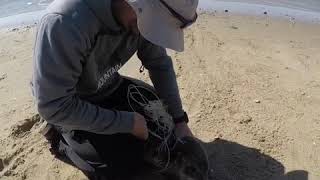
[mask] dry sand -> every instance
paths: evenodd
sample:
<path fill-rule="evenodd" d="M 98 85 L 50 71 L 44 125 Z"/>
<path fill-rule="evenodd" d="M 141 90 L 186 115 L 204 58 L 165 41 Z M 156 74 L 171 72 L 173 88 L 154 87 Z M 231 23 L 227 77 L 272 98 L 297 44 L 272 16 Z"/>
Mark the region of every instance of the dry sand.
<path fill-rule="evenodd" d="M 185 108 L 190 114 L 190 125 L 197 137 L 204 141 L 205 146 L 208 151 L 211 167 L 211 180 L 320 180 L 320 58 L 320 25 L 308 24 L 283 20 L 277 20 L 266 17 L 237 16 L 205 14 L 201 16 L 195 26 L 186 32 L 186 51 L 182 53 L 172 53 L 176 68 L 177 75 Z M 69 166 L 58 161 L 49 153 L 47 144 L 38 132 L 39 126 L 34 108 L 29 85 L 31 75 L 32 53 L 35 32 L 35 28 L 23 28 L 15 31 L 1 30 L 0 36 L 0 179 L 13 180 L 19 179 L 42 180 L 46 179 L 69 180 L 85 179 L 82 173 Z M 139 74 L 139 61 L 134 60 L 121 72 L 144 80 L 148 79 L 146 73 Z"/>

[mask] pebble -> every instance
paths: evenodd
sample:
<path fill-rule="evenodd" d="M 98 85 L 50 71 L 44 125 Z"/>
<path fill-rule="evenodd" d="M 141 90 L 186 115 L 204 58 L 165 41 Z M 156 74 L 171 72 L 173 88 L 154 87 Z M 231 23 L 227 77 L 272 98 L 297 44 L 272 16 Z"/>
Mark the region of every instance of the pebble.
<path fill-rule="evenodd" d="M 261 103 L 261 101 L 259 100 L 255 100 L 255 103 Z"/>
<path fill-rule="evenodd" d="M 304 92 L 302 92 L 301 95 L 306 95 L 306 93 Z"/>
<path fill-rule="evenodd" d="M 236 30 L 239 29 L 239 28 L 235 26 L 231 26 L 231 28 Z"/>
<path fill-rule="evenodd" d="M 34 150 L 34 148 L 31 148 L 29 151 L 29 153 L 33 152 Z"/>
<path fill-rule="evenodd" d="M 241 124 L 247 124 L 251 122 L 252 121 L 252 117 L 248 116 L 247 116 L 241 120 L 240 123 Z"/>
<path fill-rule="evenodd" d="M 11 32 L 14 32 L 19 30 L 19 28 L 15 28 L 11 29 Z"/>
<path fill-rule="evenodd" d="M 265 10 L 264 14 L 267 15 L 268 14 Z"/>
<path fill-rule="evenodd" d="M 229 10 L 225 10 L 226 13 L 230 11 Z"/>
<path fill-rule="evenodd" d="M 6 79 L 7 78 L 7 74 L 2 74 L 4 75 L 0 76 L 0 81 Z"/>
<path fill-rule="evenodd" d="M 257 141 L 261 142 L 265 142 L 266 141 L 264 137 L 262 137 Z"/>
<path fill-rule="evenodd" d="M 216 136 L 215 135 L 214 140 L 218 140 L 222 139 L 223 136 L 220 134 Z"/>

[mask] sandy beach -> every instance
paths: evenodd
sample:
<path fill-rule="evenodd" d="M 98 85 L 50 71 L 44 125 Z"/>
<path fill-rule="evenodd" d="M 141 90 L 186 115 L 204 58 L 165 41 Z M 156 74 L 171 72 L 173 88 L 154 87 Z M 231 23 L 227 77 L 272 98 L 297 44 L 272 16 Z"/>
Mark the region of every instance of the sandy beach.
<path fill-rule="evenodd" d="M 210 180 L 320 180 L 320 56 L 320 24 L 311 24 L 267 17 L 237 16 L 226 13 L 215 14 L 209 13 L 200 15 L 198 22 L 186 32 L 186 50 L 182 53 L 171 52 L 174 62 L 184 106 L 190 117 L 190 125 L 196 136 L 202 141 L 208 153 L 211 167 Z M 0 30 L 0 179 L 9 180 L 72 180 L 87 179 L 81 172 L 55 159 L 48 150 L 48 145 L 42 136 L 38 133 L 41 126 L 36 115 L 29 85 L 31 74 L 33 46 L 36 29 L 32 27 Z M 140 61 L 134 58 L 121 70 L 122 74 L 132 76 L 149 82 L 147 72 L 139 73 Z"/>

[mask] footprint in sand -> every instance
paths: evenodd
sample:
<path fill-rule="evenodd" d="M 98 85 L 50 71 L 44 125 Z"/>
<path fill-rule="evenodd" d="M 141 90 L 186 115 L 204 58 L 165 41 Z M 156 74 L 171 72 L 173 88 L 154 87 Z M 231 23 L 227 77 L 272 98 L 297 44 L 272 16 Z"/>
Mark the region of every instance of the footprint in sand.
<path fill-rule="evenodd" d="M 32 129 L 37 122 L 40 122 L 41 119 L 39 115 L 36 115 L 29 119 L 26 119 L 18 124 L 17 124 L 14 126 L 12 128 L 11 136 L 16 137 L 22 137 Z"/>

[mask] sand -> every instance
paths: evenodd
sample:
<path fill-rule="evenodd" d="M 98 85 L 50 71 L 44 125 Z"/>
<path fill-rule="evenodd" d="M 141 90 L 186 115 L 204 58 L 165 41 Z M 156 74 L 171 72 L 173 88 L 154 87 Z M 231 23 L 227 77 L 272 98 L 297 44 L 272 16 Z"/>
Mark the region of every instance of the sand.
<path fill-rule="evenodd" d="M 208 153 L 211 166 L 211 180 L 320 180 L 320 174 L 320 102 L 320 25 L 271 18 L 267 17 L 235 16 L 226 14 L 205 14 L 201 15 L 197 24 L 186 32 L 186 51 L 182 53 L 170 52 L 173 57 L 184 106 L 190 117 L 190 126 L 197 137 L 203 141 Z M 0 37 L 0 179 L 11 180 L 27 179 L 31 180 L 55 179 L 60 180 L 72 180 L 85 179 L 84 175 L 77 170 L 55 159 L 48 150 L 48 145 L 38 132 L 40 125 L 36 115 L 29 85 L 32 69 L 32 51 L 34 40 L 35 28 L 31 27 L 12 30 L 1 30 Z M 139 73 L 139 61 L 134 58 L 121 72 L 125 74 L 145 80 L 149 80 L 146 73 Z"/>

